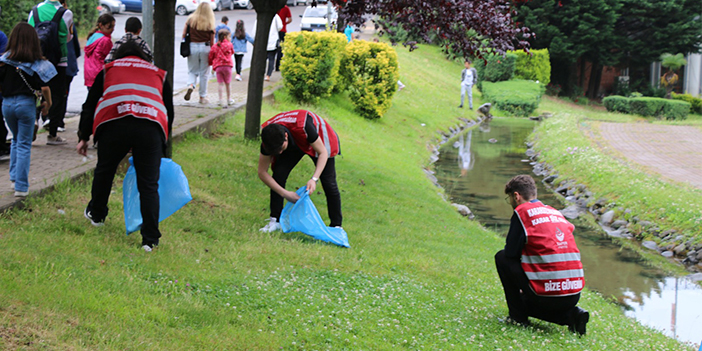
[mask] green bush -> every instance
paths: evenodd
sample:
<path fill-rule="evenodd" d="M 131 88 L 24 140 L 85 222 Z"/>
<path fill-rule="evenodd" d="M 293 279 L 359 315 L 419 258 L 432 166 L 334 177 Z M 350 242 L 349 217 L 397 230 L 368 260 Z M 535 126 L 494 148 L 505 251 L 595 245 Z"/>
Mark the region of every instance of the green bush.
<path fill-rule="evenodd" d="M 630 98 L 630 113 L 637 114 L 647 117 L 651 116 L 660 118 L 664 117 L 667 119 L 686 119 L 690 109 L 690 103 L 684 101 L 647 97 Z"/>
<path fill-rule="evenodd" d="M 613 112 L 630 113 L 630 99 L 623 96 L 614 95 L 603 98 L 603 103 L 607 110 L 608 111 Z"/>
<path fill-rule="evenodd" d="M 349 95 L 358 112 L 365 118 L 373 119 L 382 117 L 391 105 L 392 98 L 397 88 L 397 83 L 399 76 L 398 62 L 395 50 L 385 43 L 378 43 L 359 40 L 355 40 L 346 46 L 341 61 L 340 73 L 345 86 L 349 91 Z"/>
<path fill-rule="evenodd" d="M 291 32 L 286 37 L 283 50 L 284 55 L 281 64 L 281 73 L 284 79 L 284 84 L 292 97 L 301 102 L 316 103 L 319 99 L 330 96 L 339 79 L 339 65 L 346 41 L 344 34 L 328 31 L 326 32 Z"/>
<path fill-rule="evenodd" d="M 539 104 L 542 95 L 545 89 L 543 84 L 528 80 L 512 80 L 503 82 L 484 82 L 483 89 L 483 97 L 492 103 L 495 108 L 514 114 L 516 116 L 528 116 L 535 111 Z"/>
<path fill-rule="evenodd" d="M 538 50 L 530 50 L 531 54 L 521 51 L 517 51 L 509 52 L 516 55 L 514 78 L 519 79 L 532 80 L 537 81 L 547 86 L 550 82 L 551 70 L 550 61 L 550 57 L 548 49 L 540 49 Z"/>
<path fill-rule="evenodd" d="M 475 60 L 474 65 L 478 74 L 478 79 L 477 88 L 482 92 L 482 82 L 497 82 L 510 80 L 514 75 L 515 67 L 515 63 L 517 56 L 511 53 L 508 53 L 504 56 L 495 54 L 486 56 L 485 61 L 481 60 Z"/>
<path fill-rule="evenodd" d="M 700 98 L 693 97 L 692 95 L 688 94 L 677 94 L 673 92 L 672 94 L 672 98 L 676 100 L 680 100 L 685 101 L 691 104 L 691 112 L 699 114 L 702 114 L 702 99 Z"/>
<path fill-rule="evenodd" d="M 2 18 L 0 21 L 0 28 L 8 37 L 13 27 L 20 21 L 26 21 L 31 8 L 44 0 L 0 0 L 0 6 L 2 6 Z M 68 0 L 68 8 L 74 13 L 74 21 L 79 33 L 87 33 L 94 25 L 98 15 L 97 8 L 99 0 Z M 123 27 L 124 23 L 116 25 Z"/>

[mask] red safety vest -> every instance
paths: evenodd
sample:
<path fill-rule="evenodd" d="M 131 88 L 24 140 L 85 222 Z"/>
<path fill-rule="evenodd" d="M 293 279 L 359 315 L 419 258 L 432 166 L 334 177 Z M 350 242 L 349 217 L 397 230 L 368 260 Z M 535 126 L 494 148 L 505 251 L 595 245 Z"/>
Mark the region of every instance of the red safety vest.
<path fill-rule="evenodd" d="M 328 153 L 330 158 L 339 154 L 340 146 L 338 136 L 329 124 L 322 118 L 310 111 L 304 110 L 295 110 L 284 112 L 277 115 L 262 124 L 262 128 L 273 123 L 281 125 L 288 129 L 297 146 L 305 153 L 313 157 L 318 156 L 307 139 L 307 134 L 305 130 L 305 122 L 308 115 L 311 117 L 315 127 Z"/>
<path fill-rule="evenodd" d="M 113 61 L 105 65 L 104 76 L 103 95 L 98 102 L 95 112 L 93 127 L 93 134 L 104 123 L 128 116 L 154 121 L 160 125 L 167 140 L 168 137 L 168 119 L 162 96 L 164 80 L 166 75 L 165 71 L 148 62 L 133 56 Z"/>
<path fill-rule="evenodd" d="M 557 210 L 538 201 L 521 204 L 515 210 L 524 228 L 526 235 L 526 241 L 522 250 L 521 265 L 535 294 L 542 296 L 565 296 L 579 293 L 584 286 L 584 274 L 579 251 L 576 245 L 573 234 L 574 226 Z"/>

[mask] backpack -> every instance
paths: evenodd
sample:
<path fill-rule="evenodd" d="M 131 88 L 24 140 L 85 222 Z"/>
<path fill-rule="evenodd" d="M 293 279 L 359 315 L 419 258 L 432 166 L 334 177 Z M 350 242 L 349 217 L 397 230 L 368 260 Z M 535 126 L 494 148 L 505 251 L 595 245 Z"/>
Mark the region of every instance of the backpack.
<path fill-rule="evenodd" d="M 44 57 L 53 64 L 57 65 L 62 57 L 60 40 L 59 39 L 59 26 L 66 8 L 60 6 L 51 20 L 41 22 L 38 13 L 38 5 L 33 7 L 32 14 L 34 22 L 34 26 L 40 41 L 42 52 Z"/>

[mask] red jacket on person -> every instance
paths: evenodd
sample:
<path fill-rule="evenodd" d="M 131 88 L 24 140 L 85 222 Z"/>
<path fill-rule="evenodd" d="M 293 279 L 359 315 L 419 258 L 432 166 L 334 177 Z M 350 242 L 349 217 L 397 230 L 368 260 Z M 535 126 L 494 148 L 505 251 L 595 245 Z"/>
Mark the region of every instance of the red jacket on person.
<path fill-rule="evenodd" d="M 327 121 L 310 111 L 304 110 L 295 110 L 284 112 L 277 115 L 262 124 L 262 128 L 273 123 L 281 125 L 289 130 L 296 145 L 305 153 L 313 157 L 319 157 L 307 140 L 307 136 L 305 130 L 305 124 L 307 116 L 309 115 L 328 153 L 329 158 L 336 156 L 340 151 L 340 146 L 338 136 Z"/>
<path fill-rule="evenodd" d="M 566 296 L 579 293 L 584 288 L 584 274 L 579 251 L 576 245 L 573 235 L 574 226 L 564 218 L 560 211 L 537 201 L 520 204 L 515 210 L 518 215 L 526 234 L 526 241 L 522 250 L 521 265 L 535 294 L 541 296 Z"/>
<path fill-rule="evenodd" d="M 234 52 L 232 43 L 228 40 L 215 44 L 211 49 L 209 53 L 208 60 L 213 69 L 223 66 L 233 67 L 233 60 L 232 56 Z"/>

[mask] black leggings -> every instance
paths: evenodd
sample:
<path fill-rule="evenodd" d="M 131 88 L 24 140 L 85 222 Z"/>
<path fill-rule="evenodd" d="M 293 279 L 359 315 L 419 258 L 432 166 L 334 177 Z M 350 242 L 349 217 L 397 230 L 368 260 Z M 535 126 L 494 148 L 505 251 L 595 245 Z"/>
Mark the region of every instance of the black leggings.
<path fill-rule="evenodd" d="M 320 181 L 325 193 L 330 221 L 330 226 L 334 227 L 342 225 L 342 216 L 340 194 L 336 181 L 335 158 L 329 158 L 323 171 L 320 176 Z M 284 151 L 281 155 L 276 156 L 273 166 L 273 178 L 278 184 L 284 188 L 288 177 L 291 171 L 306 154 L 296 147 L 290 147 Z M 270 216 L 279 220 L 283 207 L 284 198 L 271 189 L 270 194 Z M 311 157 L 316 166 L 317 158 Z"/>
<path fill-rule="evenodd" d="M 272 74 L 275 66 L 275 62 L 277 50 L 273 50 L 271 51 L 267 51 L 267 56 L 268 64 L 267 73 L 266 75 L 270 77 Z"/>
<path fill-rule="evenodd" d="M 521 266 L 521 262 L 518 260 L 507 258 L 503 249 L 495 255 L 495 261 L 498 274 L 502 283 L 509 312 L 510 317 L 516 321 L 521 322 L 527 321 L 529 317 L 537 318 L 545 321 L 562 325 L 569 325 L 573 323 L 575 317 L 579 311 L 576 307 L 580 297 L 580 293 L 574 295 L 559 297 L 545 297 L 535 295 L 531 289 L 527 278 Z"/>
<path fill-rule="evenodd" d="M 234 53 L 236 74 L 240 75 L 242 70 L 242 62 L 244 55 L 245 54 L 235 54 Z"/>

